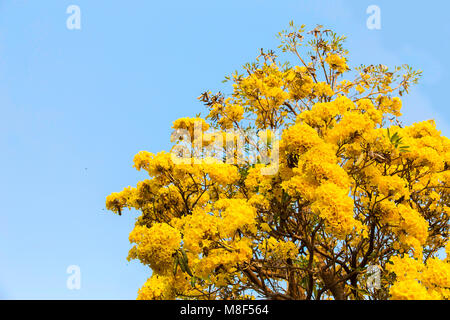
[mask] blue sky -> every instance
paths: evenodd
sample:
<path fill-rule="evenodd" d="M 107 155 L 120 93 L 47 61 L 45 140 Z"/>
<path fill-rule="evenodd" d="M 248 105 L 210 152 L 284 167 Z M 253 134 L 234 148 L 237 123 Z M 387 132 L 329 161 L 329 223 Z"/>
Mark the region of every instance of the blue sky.
<path fill-rule="evenodd" d="M 260 48 L 277 48 L 276 33 L 286 27 L 291 19 L 310 28 L 322 24 L 348 37 L 351 65 L 381 63 L 390 66 L 406 63 L 424 71 L 423 79 L 403 101 L 404 122 L 408 123 L 433 118 L 446 136 L 450 133 L 447 99 L 450 69 L 448 54 L 450 47 L 449 3 L 445 1 L 383 1 L 377 0 L 305 1 L 234 0 L 222 1 L 162 1 L 50 0 L 46 1 L 0 0 L 0 195 L 0 299 L 135 299 L 137 290 L 151 273 L 137 262 L 127 262 L 128 234 L 134 224 L 136 213 L 127 213 L 119 217 L 104 210 L 105 196 L 135 183 L 145 176 L 132 168 L 132 158 L 140 149 L 155 152 L 169 149 L 170 124 L 178 117 L 191 116 L 205 109 L 195 98 L 206 89 L 229 91 L 221 82 L 225 76 L 257 56 Z M 70 30 L 66 28 L 67 7 L 73 4 L 81 8 L 81 30 Z M 373 3 L 381 8 L 381 30 L 368 30 L 366 8 Z M 81 269 L 81 290 L 69 290 L 66 286 L 68 265 L 78 265 Z"/>

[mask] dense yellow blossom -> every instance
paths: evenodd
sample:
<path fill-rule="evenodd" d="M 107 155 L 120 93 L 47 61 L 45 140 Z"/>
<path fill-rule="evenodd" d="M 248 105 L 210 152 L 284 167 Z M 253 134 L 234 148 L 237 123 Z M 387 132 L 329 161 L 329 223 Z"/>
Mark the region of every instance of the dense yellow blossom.
<path fill-rule="evenodd" d="M 330 97 L 334 95 L 334 91 L 332 90 L 330 85 L 325 82 L 319 82 L 313 85 L 313 92 L 315 96 L 320 97 Z"/>
<path fill-rule="evenodd" d="M 388 265 L 387 270 L 395 274 L 396 280 L 390 290 L 391 298 L 397 300 L 425 300 L 450 299 L 450 264 L 440 259 L 436 258 L 429 259 L 425 265 L 415 259 L 405 256 L 401 257 L 395 256 L 390 259 L 392 264 Z"/>
<path fill-rule="evenodd" d="M 141 226 L 137 225 L 129 235 L 130 242 L 137 244 L 130 250 L 129 259 L 138 258 L 142 263 L 147 264 L 154 270 L 159 273 L 164 273 L 168 271 L 172 265 L 172 256 L 176 250 L 180 247 L 181 237 L 180 232 L 167 224 L 161 223 L 156 223 L 151 227 Z"/>
<path fill-rule="evenodd" d="M 330 66 L 330 68 L 337 70 L 340 73 L 347 71 L 348 67 L 346 63 L 346 59 L 336 54 L 329 54 L 325 60 Z"/>

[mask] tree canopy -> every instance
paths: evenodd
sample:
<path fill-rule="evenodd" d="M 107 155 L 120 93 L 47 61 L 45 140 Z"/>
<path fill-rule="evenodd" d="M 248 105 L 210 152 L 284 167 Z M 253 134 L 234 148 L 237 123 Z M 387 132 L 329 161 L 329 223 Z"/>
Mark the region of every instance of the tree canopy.
<path fill-rule="evenodd" d="M 148 172 L 149 178 L 106 198 L 106 208 L 122 215 L 124 207 L 141 212 L 129 237 L 132 245 L 127 259 L 136 259 L 151 268 L 152 274 L 137 294 L 140 299 L 450 299 L 449 191 L 450 185 L 450 140 L 439 132 L 433 119 L 404 126 L 400 120 L 403 97 L 422 74 L 406 65 L 392 69 L 380 64 L 349 68 L 348 51 L 343 46 L 346 39 L 320 26 L 308 32 L 291 22 L 288 29 L 279 33 L 281 54 L 262 50 L 256 60 L 224 79 L 231 84 L 231 94 L 205 92 L 198 99 L 206 105 L 207 114 L 174 120 L 173 150 L 153 154 L 143 150 L 134 157 L 134 168 Z M 280 61 L 280 55 L 292 57 L 293 62 Z M 375 274 L 379 285 L 371 285 Z"/>

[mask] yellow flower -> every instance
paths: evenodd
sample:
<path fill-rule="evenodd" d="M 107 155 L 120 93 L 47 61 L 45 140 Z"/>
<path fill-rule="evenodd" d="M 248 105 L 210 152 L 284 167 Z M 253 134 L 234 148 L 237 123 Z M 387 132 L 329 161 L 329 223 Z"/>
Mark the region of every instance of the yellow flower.
<path fill-rule="evenodd" d="M 346 59 L 336 54 L 329 54 L 325 60 L 329 65 L 331 69 L 333 69 L 339 72 L 340 73 L 347 71 L 348 67 L 346 63 Z"/>

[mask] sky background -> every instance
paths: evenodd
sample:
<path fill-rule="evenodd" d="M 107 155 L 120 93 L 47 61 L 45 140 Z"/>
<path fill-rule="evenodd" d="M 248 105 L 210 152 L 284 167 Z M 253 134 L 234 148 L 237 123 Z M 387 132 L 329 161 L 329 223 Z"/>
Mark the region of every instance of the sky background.
<path fill-rule="evenodd" d="M 136 212 L 115 215 L 105 210 L 105 196 L 129 185 L 133 186 L 145 175 L 132 168 L 132 157 L 141 150 L 156 152 L 170 149 L 170 126 L 175 119 L 204 111 L 203 105 L 195 99 L 205 90 L 230 92 L 221 82 L 224 77 L 256 57 L 260 48 L 276 49 L 278 42 L 275 36 L 292 20 L 311 29 L 320 24 L 348 37 L 350 65 L 371 64 L 400 65 L 406 63 L 424 72 L 422 81 L 402 100 L 405 124 L 433 118 L 446 136 L 450 133 L 450 113 L 448 109 L 450 32 L 450 1 L 385 1 L 373 0 L 311 1 L 227 0 L 192 1 L 30 0 L 0 0 L 0 299 L 135 299 L 139 288 L 150 275 L 149 269 L 136 262 L 127 262 L 126 257 L 130 246 L 128 237 L 137 216 Z M 73 4 L 81 8 L 81 30 L 70 30 L 66 28 L 67 7 Z M 381 30 L 368 30 L 366 8 L 373 4 L 381 8 Z M 66 285 L 68 265 L 79 265 L 81 272 L 81 289 L 69 290 Z"/>

